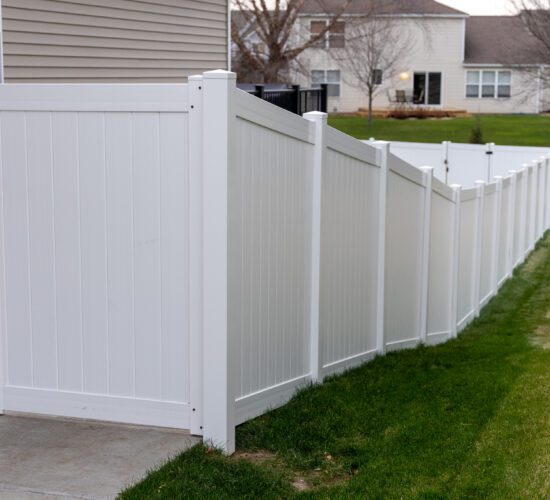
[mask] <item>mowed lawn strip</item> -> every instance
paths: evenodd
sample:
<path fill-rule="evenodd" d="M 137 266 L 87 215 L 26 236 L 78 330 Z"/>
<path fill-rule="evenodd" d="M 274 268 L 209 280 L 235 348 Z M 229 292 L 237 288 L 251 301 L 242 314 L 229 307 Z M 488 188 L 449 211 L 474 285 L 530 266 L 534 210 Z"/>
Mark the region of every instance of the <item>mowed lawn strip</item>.
<path fill-rule="evenodd" d="M 245 498 L 484 498 L 505 499 L 550 498 L 550 350 L 545 349 L 550 333 L 550 236 L 546 236 L 526 264 L 520 268 L 482 312 L 481 316 L 456 339 L 442 345 L 392 353 L 317 386 L 302 391 L 286 406 L 240 426 L 237 433 L 238 456 L 227 459 L 214 450 L 198 446 L 149 475 L 144 481 L 121 494 L 122 499 Z"/>
<path fill-rule="evenodd" d="M 373 137 L 379 140 L 414 142 L 440 143 L 447 140 L 460 143 L 469 143 L 471 132 L 476 123 L 476 117 L 445 119 L 415 119 L 403 120 L 379 118 L 375 118 L 370 128 L 365 117 L 338 115 L 330 115 L 328 124 L 342 131 L 359 139 L 368 139 Z M 485 142 L 493 142 L 499 145 L 534 146 L 550 147 L 550 115 L 480 115 L 480 120 Z"/>

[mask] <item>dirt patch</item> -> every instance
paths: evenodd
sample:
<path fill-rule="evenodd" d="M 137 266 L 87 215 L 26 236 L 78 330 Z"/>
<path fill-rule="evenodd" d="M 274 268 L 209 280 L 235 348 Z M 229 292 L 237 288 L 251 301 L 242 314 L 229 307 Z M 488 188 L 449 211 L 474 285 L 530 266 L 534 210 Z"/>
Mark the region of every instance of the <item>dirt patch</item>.
<path fill-rule="evenodd" d="M 539 325 L 534 333 L 530 337 L 531 343 L 535 345 L 544 349 L 550 349 L 550 324 L 545 324 L 543 325 Z M 550 310 L 547 314 L 547 318 L 550 316 Z"/>
<path fill-rule="evenodd" d="M 237 451 L 232 455 L 232 459 L 241 460 L 239 459 L 246 460 L 255 464 L 263 464 L 267 462 L 276 462 L 276 455 L 268 451 L 262 450 L 253 452 Z"/>
<path fill-rule="evenodd" d="M 535 271 L 548 259 L 549 250 L 545 247 L 537 249 L 538 251 L 533 252 L 527 260 L 523 268 L 523 272 L 527 275 L 531 274 Z"/>

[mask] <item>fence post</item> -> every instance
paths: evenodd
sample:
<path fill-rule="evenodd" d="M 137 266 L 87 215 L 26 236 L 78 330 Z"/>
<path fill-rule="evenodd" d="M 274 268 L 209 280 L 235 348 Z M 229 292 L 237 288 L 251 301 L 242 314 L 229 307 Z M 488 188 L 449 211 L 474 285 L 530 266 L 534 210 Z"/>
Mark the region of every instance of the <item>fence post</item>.
<path fill-rule="evenodd" d="M 487 165 L 487 181 L 485 182 L 489 183 L 492 177 L 492 156 L 494 153 L 493 149 L 494 149 L 495 144 L 493 143 L 487 143 L 486 145 Z"/>
<path fill-rule="evenodd" d="M 294 102 L 295 112 L 296 114 L 301 116 L 302 114 L 301 106 L 300 91 L 300 85 L 292 85 L 292 87 L 294 94 Z"/>
<path fill-rule="evenodd" d="M 448 184 L 449 180 L 449 174 L 450 170 L 449 163 L 449 150 L 451 142 L 452 141 L 443 141 L 442 144 L 442 150 L 443 162 L 445 178 L 445 183 Z"/>
<path fill-rule="evenodd" d="M 328 112 L 328 84 L 324 83 L 325 84 L 321 84 L 321 110 L 319 111 L 326 113 Z"/>
<path fill-rule="evenodd" d="M 263 100 L 265 96 L 265 86 L 262 84 L 257 84 L 255 87 L 255 96 Z"/>
<path fill-rule="evenodd" d="M 544 205 L 545 207 L 544 229 L 545 233 L 550 227 L 550 155 L 545 155 L 546 173 L 546 183 L 544 189 Z"/>
<path fill-rule="evenodd" d="M 522 164 L 523 175 L 522 192 L 522 204 L 520 208 L 520 246 L 521 254 L 519 262 L 523 262 L 528 249 L 528 220 L 529 206 L 528 201 L 529 173 L 529 164 Z"/>
<path fill-rule="evenodd" d="M 502 209 L 503 177 L 501 176 L 495 176 L 496 186 L 496 199 L 493 226 L 492 242 L 491 283 L 491 295 L 495 295 L 498 290 L 498 269 L 499 253 L 501 234 L 501 224 L 502 214 L 501 207 Z M 507 244 L 507 253 L 509 248 Z"/>
<path fill-rule="evenodd" d="M 515 266 L 514 252 L 515 230 L 515 221 L 517 198 L 518 200 L 517 191 L 517 172 L 514 170 L 510 170 L 511 177 L 510 194 L 510 201 L 508 209 L 508 220 L 506 250 L 506 277 L 511 277 Z M 521 236 L 521 232 L 519 232 L 517 237 Z M 521 246 L 521 242 L 518 242 L 518 246 Z"/>
<path fill-rule="evenodd" d="M 190 234 L 189 255 L 189 283 L 190 293 L 189 320 L 190 338 L 189 343 L 190 355 L 189 359 L 190 367 L 190 394 L 189 399 L 191 408 L 190 423 L 190 430 L 193 435 L 203 435 L 203 386 L 202 382 L 203 372 L 203 327 L 202 323 L 203 299 L 202 273 L 203 261 L 203 231 L 202 224 L 203 200 L 202 196 L 203 190 L 203 153 L 202 144 L 203 122 L 203 76 L 199 75 L 189 76 L 189 100 L 190 104 L 189 117 L 189 230 Z"/>
<path fill-rule="evenodd" d="M 541 238 L 544 232 L 545 214 L 545 188 L 547 180 L 546 158 L 542 156 L 539 160 L 539 172 L 538 195 L 538 212 L 537 239 L 538 240 Z"/>
<path fill-rule="evenodd" d="M 387 198 L 387 181 L 389 166 L 389 157 L 390 143 L 385 141 L 377 141 L 372 144 L 377 148 L 377 157 L 376 162 L 380 169 L 380 173 L 378 189 L 379 195 L 378 219 L 377 246 L 377 277 L 376 275 L 377 289 L 376 320 L 376 349 L 379 354 L 383 354 L 386 348 L 384 335 L 385 293 L 385 262 L 386 240 L 386 220 Z"/>
<path fill-rule="evenodd" d="M 203 73 L 203 229 L 203 366 L 203 438 L 230 455 L 235 450 L 235 362 L 228 324 L 228 190 L 229 172 L 234 159 L 234 143 L 235 117 L 234 100 L 236 84 L 236 73 L 219 70 Z"/>
<path fill-rule="evenodd" d="M 453 190 L 454 211 L 453 209 L 453 236 L 451 262 L 451 278 L 450 282 L 451 290 L 451 337 L 456 339 L 458 330 L 458 293 L 460 249 L 460 222 L 461 200 L 461 186 L 455 184 L 450 186 Z"/>
<path fill-rule="evenodd" d="M 484 203 L 485 181 L 480 180 L 475 182 L 477 191 L 476 204 L 476 226 L 475 247 L 473 273 L 473 297 L 475 302 L 474 307 L 475 316 L 477 317 L 480 312 L 480 278 L 481 258 L 483 229 L 483 221 Z"/>
<path fill-rule="evenodd" d="M 433 168 L 425 166 L 420 168 L 423 172 L 425 184 L 424 199 L 423 225 L 421 267 L 421 282 L 420 305 L 420 336 L 421 342 L 426 343 L 427 339 L 428 296 L 429 278 L 430 231 L 431 227 L 431 212 L 432 190 Z"/>
<path fill-rule="evenodd" d="M 531 177 L 532 181 L 530 184 L 530 190 L 529 194 L 530 204 L 529 239 L 529 251 L 533 251 L 535 244 L 536 236 L 537 214 L 537 199 L 536 192 L 537 194 L 538 172 L 538 166 L 536 161 L 532 161 L 530 167 L 532 172 Z"/>
<path fill-rule="evenodd" d="M 323 379 L 323 357 L 320 333 L 320 258 L 321 236 L 321 207 L 322 185 L 322 172 L 326 154 L 326 142 L 327 114 L 319 112 L 304 113 L 304 118 L 312 122 L 315 127 L 315 143 L 312 166 L 312 213 L 311 236 L 311 259 L 310 302 L 310 368 L 312 381 L 319 382 Z"/>

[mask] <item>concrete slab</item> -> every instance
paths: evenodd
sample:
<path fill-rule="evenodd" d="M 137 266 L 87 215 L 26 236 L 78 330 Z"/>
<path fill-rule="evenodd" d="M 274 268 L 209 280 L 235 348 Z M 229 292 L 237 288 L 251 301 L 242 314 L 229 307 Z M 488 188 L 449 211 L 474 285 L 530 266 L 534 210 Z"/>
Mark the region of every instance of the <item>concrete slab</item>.
<path fill-rule="evenodd" d="M 0 417 L 0 500 L 112 499 L 125 487 L 139 480 L 151 469 L 157 467 L 170 458 L 198 442 L 199 438 L 192 437 L 185 431 L 124 425 L 76 420 L 5 415 Z"/>

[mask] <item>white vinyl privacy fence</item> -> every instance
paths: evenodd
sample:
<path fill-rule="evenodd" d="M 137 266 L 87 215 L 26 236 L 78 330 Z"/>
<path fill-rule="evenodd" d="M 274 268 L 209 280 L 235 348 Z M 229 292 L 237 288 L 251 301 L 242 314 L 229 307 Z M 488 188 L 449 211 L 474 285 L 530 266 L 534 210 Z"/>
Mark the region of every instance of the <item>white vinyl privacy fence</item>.
<path fill-rule="evenodd" d="M 434 168 L 434 177 L 448 184 L 460 184 L 464 186 L 473 186 L 476 180 L 483 180 L 489 183 L 496 176 L 507 176 L 510 170 L 515 170 L 524 164 L 531 164 L 533 160 L 537 160 L 543 157 L 547 157 L 550 152 L 549 148 L 534 147 L 503 146 L 492 143 L 481 145 L 455 143 L 447 141 L 440 144 L 427 143 L 391 142 L 391 152 L 418 168 L 428 164 Z"/>
<path fill-rule="evenodd" d="M 452 338 L 476 316 L 550 225 L 550 178 L 547 161 L 539 161 L 500 178 L 465 189 L 446 185 L 435 177 L 431 168 L 418 169 L 390 153 L 388 143 L 365 144 L 328 127 L 323 113 L 295 116 L 236 89 L 233 73 L 211 72 L 191 78 L 188 85 L 5 85 L 0 87 L 1 275 L 0 409 L 191 429 L 229 452 L 234 450 L 235 426 L 287 401 L 299 387 L 354 366 L 389 350 L 442 342 Z"/>

